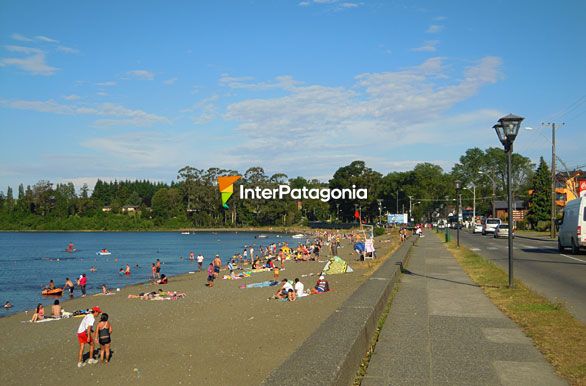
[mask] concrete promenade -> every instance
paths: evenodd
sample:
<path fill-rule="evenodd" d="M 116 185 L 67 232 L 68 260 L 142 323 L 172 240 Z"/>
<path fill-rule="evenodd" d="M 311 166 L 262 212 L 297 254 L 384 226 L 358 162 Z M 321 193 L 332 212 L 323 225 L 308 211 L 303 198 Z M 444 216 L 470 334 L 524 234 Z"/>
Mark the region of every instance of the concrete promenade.
<path fill-rule="evenodd" d="M 551 366 L 518 327 L 495 307 L 478 287 L 474 285 L 439 239 L 432 234 L 420 239 L 411 249 L 410 256 L 390 312 L 382 330 L 362 385 L 515 385 L 565 385 L 565 381 L 558 377 Z"/>

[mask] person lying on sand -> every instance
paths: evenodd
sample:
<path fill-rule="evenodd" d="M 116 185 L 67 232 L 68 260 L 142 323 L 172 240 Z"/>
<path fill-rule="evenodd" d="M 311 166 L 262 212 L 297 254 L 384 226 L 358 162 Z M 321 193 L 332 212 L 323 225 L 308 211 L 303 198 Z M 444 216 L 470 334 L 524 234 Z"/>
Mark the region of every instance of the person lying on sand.
<path fill-rule="evenodd" d="M 180 299 L 185 297 L 187 295 L 184 293 L 179 293 L 175 291 L 164 291 L 160 288 L 158 292 L 153 291 L 146 293 L 140 293 L 137 295 L 129 294 L 128 297 L 130 299 L 155 300 L 175 300 Z"/>

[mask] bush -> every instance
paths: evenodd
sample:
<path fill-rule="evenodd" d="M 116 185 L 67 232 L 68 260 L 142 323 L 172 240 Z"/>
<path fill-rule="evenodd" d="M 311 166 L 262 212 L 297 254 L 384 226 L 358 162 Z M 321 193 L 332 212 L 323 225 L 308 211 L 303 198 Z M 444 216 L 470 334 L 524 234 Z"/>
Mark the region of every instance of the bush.
<path fill-rule="evenodd" d="M 545 231 L 550 229 L 550 221 L 538 221 L 536 227 L 535 225 L 535 230 L 540 232 Z"/>
<path fill-rule="evenodd" d="M 519 230 L 528 230 L 529 228 L 529 224 L 524 220 L 520 221 L 517 221 L 516 224 L 516 229 Z"/>
<path fill-rule="evenodd" d="M 385 229 L 381 227 L 375 227 L 373 231 L 375 237 L 377 236 L 381 236 L 385 234 Z"/>

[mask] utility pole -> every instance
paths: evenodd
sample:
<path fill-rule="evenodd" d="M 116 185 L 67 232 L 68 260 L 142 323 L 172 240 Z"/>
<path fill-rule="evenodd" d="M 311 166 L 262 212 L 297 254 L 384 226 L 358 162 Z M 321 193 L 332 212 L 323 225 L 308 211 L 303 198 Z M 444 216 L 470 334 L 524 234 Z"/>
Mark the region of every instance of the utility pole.
<path fill-rule="evenodd" d="M 551 219 L 550 234 L 551 238 L 556 238 L 556 232 L 555 221 L 557 216 L 556 211 L 556 191 L 555 193 L 556 185 L 556 144 L 555 140 L 556 124 L 555 122 L 549 122 L 546 124 L 542 123 L 543 126 L 551 126 L 552 131 L 552 135 L 551 139 L 552 143 L 551 181 Z"/>
<path fill-rule="evenodd" d="M 396 204 L 396 212 L 398 215 L 399 211 L 399 191 L 397 188 Z"/>
<path fill-rule="evenodd" d="M 411 221 L 412 215 L 412 197 L 414 196 L 409 196 L 409 221 Z"/>

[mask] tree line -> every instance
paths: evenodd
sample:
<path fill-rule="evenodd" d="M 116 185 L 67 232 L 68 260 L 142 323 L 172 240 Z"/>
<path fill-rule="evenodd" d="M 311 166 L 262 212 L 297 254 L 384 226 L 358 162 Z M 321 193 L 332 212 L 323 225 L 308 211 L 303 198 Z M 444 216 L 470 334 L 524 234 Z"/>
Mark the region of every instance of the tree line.
<path fill-rule="evenodd" d="M 433 221 L 438 218 L 445 218 L 455 205 L 455 181 L 460 180 L 465 188 L 461 193 L 464 206 L 472 206 L 472 185 L 475 185 L 477 214 L 490 214 L 493 188 L 498 199 L 505 199 L 506 177 L 506 159 L 503 150 L 498 148 L 468 149 L 449 173 L 433 163 L 419 163 L 410 171 L 392 171 L 383 174 L 368 167 L 364 161 L 355 161 L 339 168 L 327 182 L 301 177 L 290 178 L 282 173 L 267 175 L 261 166 L 251 167 L 241 174 L 237 171 L 218 168 L 200 169 L 190 166 L 180 169 L 175 180 L 169 183 L 145 180 L 127 181 L 97 181 L 92 190 L 85 184 L 77 191 L 72 183 L 52 183 L 43 179 L 32 186 L 19 185 L 16 194 L 10 186 L 0 193 L 0 230 L 148 230 L 202 227 L 281 226 L 303 225 L 310 221 L 354 222 L 357 211 L 362 221 L 377 222 L 380 214 L 412 211 L 412 217 L 417 221 Z M 359 200 L 295 200 L 288 198 L 281 200 L 241 200 L 236 193 L 230 198 L 228 210 L 222 207 L 217 182 L 218 176 L 241 175 L 234 188 L 237 193 L 240 184 L 272 188 L 288 183 L 292 188 L 347 188 L 354 186 L 368 189 L 368 198 Z M 528 158 L 513 153 L 513 187 L 515 198 L 528 200 L 530 204 L 529 222 L 535 225 L 548 219 L 549 200 L 543 199 L 552 193 L 547 182 L 547 166 L 542 158 L 537 170 Z"/>

